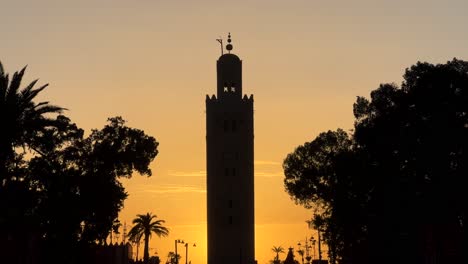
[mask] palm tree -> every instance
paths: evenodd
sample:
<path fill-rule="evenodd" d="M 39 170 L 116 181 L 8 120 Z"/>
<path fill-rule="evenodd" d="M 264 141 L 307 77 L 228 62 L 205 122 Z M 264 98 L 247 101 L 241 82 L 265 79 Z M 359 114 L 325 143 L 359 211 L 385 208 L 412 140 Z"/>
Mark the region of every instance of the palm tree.
<path fill-rule="evenodd" d="M 273 246 L 272 251 L 276 253 L 276 256 L 274 261 L 275 263 L 279 263 L 280 262 L 279 259 L 279 255 L 280 253 L 284 253 L 284 248 L 281 246 Z"/>
<path fill-rule="evenodd" d="M 7 161 L 14 156 L 14 148 L 20 146 L 26 146 L 37 151 L 34 141 L 47 127 L 52 127 L 57 125 L 57 120 L 48 115 L 60 113 L 65 109 L 58 106 L 50 105 L 49 102 L 43 102 L 35 103 L 33 101 L 38 94 L 48 86 L 48 83 L 34 90 L 34 87 L 38 80 L 32 82 L 23 89 L 20 89 L 21 82 L 26 68 L 25 66 L 21 71 L 14 73 L 10 82 L 9 76 L 4 70 L 3 66 L 0 61 L 0 124 L 2 128 L 0 132 L 0 174 L 6 177 L 7 168 L 6 170 Z"/>
<path fill-rule="evenodd" d="M 177 254 L 177 256 L 174 252 L 170 251 L 168 254 L 168 258 L 166 262 L 166 264 L 173 264 L 177 263 L 180 258 L 181 258 L 180 254 Z"/>
<path fill-rule="evenodd" d="M 129 232 L 129 239 L 132 240 L 136 239 L 139 241 L 144 236 L 144 262 L 148 264 L 149 254 L 149 240 L 153 232 L 159 237 L 166 236 L 170 233 L 168 229 L 162 225 L 166 221 L 159 219 L 161 220 L 156 220 L 157 216 L 150 213 L 145 214 L 138 214 L 136 218 L 132 221 L 134 225 Z"/>

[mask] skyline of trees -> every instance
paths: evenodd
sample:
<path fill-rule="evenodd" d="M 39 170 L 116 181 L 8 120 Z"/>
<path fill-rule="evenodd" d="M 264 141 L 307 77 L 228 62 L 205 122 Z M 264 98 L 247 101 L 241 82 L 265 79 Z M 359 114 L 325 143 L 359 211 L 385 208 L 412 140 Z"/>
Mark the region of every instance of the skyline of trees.
<path fill-rule="evenodd" d="M 373 263 L 377 261 L 384 263 L 422 263 L 427 259 L 443 263 L 462 261 L 467 259 L 461 248 L 467 248 L 467 233 L 466 226 L 468 211 L 465 177 L 468 173 L 468 72 L 468 62 L 455 59 L 444 64 L 418 63 L 407 69 L 401 87 L 394 84 L 383 84 L 371 93 L 370 99 L 358 97 L 354 106 L 355 124 L 353 132 L 347 133 L 340 129 L 322 133 L 312 141 L 300 146 L 283 161 L 285 189 L 297 204 L 314 209 L 314 225 L 323 231 L 323 237 L 329 247 L 329 256 L 332 263 Z"/>
<path fill-rule="evenodd" d="M 391 253 L 394 258 L 388 261 L 420 263 L 427 254 L 439 262 L 443 258 L 459 262 L 467 257 L 458 253 L 467 246 L 466 218 L 468 211 L 465 179 L 468 169 L 468 62 L 455 59 L 444 64 L 418 63 L 405 71 L 403 84 L 383 84 L 371 93 L 370 99 L 358 97 L 354 105 L 355 125 L 352 134 L 341 129 L 321 133 L 312 141 L 300 146 L 284 160 L 285 189 L 297 203 L 314 210 L 313 224 L 323 232 L 323 238 L 329 246 L 329 256 L 332 263 L 370 263 Z M 104 241 L 113 228 L 127 194 L 118 179 L 122 177 L 130 178 L 134 172 L 151 177 L 149 165 L 158 153 L 158 142 L 141 130 L 127 127 L 122 117 L 109 118 L 106 126 L 100 130 L 95 129 L 86 138 L 82 129 L 61 113 L 66 109 L 46 102 L 35 103 L 34 99 L 47 85 L 34 89 L 37 80 L 21 89 L 21 82 L 25 68 L 13 75 L 11 81 L 0 63 L 0 122 L 7 124 L 0 137 L 0 237 L 2 245 L 9 241 L 13 249 L 10 253 L 28 252 L 27 244 L 32 240 L 45 248 L 60 249 L 61 255 L 46 251 L 39 253 L 44 260 L 58 259 L 67 263 L 79 247 L 87 244 Z M 134 219 L 135 229 L 130 231 L 133 240 L 145 239 L 144 260 L 149 260 L 148 245 L 152 231 L 159 236 L 167 236 L 169 230 L 161 225 L 165 220 L 151 221 L 156 217 L 148 213 Z M 440 244 L 429 244 L 428 235 L 437 241 L 453 241 L 456 252 L 451 256 Z M 427 245 L 435 248 L 432 252 L 426 249 Z"/>
<path fill-rule="evenodd" d="M 47 102 L 34 103 L 34 99 L 47 85 L 34 89 L 35 81 L 21 89 L 21 81 L 26 69 L 15 73 L 11 80 L 0 63 L 0 121 L 2 125 L 0 139 L 0 246 L 4 247 L 7 254 L 6 258 L 9 263 L 23 263 L 32 259 L 44 263 L 56 262 L 71 263 L 85 261 L 83 252 L 89 245 L 97 242 L 103 243 L 114 226 L 127 194 L 118 178 L 131 178 L 133 173 L 149 176 L 153 174 L 149 166 L 158 153 L 158 142 L 141 130 L 126 126 L 124 118 L 118 117 L 109 118 L 107 123 L 101 130 L 95 129 L 86 137 L 81 129 L 62 113 L 65 108 L 52 105 Z"/>

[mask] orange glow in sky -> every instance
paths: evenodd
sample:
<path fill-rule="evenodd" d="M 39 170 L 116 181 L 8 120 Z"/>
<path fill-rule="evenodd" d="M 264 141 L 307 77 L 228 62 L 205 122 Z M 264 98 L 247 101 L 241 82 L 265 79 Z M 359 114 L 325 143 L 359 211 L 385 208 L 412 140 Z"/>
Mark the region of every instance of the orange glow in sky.
<path fill-rule="evenodd" d="M 284 191 L 281 161 L 297 146 L 313 139 L 320 132 L 341 127 L 348 131 L 353 125 L 352 105 L 357 95 L 367 95 L 382 82 L 401 82 L 404 69 L 420 60 L 439 64 L 455 57 L 466 60 L 468 52 L 468 35 L 466 31 L 468 2 L 452 0 L 442 1 L 363 0 L 351 1 L 270 0 L 244 1 L 83 0 L 79 1 L 30 0 L 2 3 L 0 11 L 0 58 L 7 72 L 13 72 L 29 64 L 25 82 L 40 78 L 39 83 L 51 83 L 39 98 L 70 109 L 66 114 L 83 129 L 101 128 L 108 117 L 119 115 L 125 118 L 130 126 L 142 129 L 160 142 L 158 155 L 152 165 L 154 175 L 149 178 L 134 175 L 133 179 L 123 181 L 129 195 L 119 219 L 129 227 L 136 214 L 151 212 L 164 219 L 171 232 L 169 238 L 152 238 L 150 254 L 158 254 L 164 264 L 169 251 L 174 251 L 174 239 L 181 239 L 198 244 L 188 250 L 192 264 L 206 264 L 205 133 L 205 95 L 216 93 L 216 62 L 221 52 L 216 38 L 232 33 L 234 52 L 243 60 L 243 93 L 254 94 L 255 152 L 256 257 L 259 264 L 267 264 L 274 256 L 272 246 L 297 247 L 298 242 L 315 234 L 305 223 L 311 216 L 311 212 L 295 204 Z M 179 244 L 179 250 L 185 263 L 185 248 Z"/>

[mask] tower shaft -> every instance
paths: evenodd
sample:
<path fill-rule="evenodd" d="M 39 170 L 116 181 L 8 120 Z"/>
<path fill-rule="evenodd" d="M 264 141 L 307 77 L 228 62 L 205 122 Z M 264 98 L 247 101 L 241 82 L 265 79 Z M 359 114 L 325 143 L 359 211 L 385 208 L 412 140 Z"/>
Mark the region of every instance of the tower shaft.
<path fill-rule="evenodd" d="M 223 54 L 217 62 L 217 96 L 206 97 L 206 108 L 207 176 L 207 211 L 208 233 L 208 264 L 255 264 L 254 244 L 254 147 L 253 96 L 242 96 L 242 62 L 235 54 Z"/>

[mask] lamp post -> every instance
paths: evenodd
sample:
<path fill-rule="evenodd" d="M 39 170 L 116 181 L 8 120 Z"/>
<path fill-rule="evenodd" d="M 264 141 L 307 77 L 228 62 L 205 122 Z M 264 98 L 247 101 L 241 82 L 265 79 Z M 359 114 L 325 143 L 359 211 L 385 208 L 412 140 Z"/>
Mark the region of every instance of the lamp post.
<path fill-rule="evenodd" d="M 188 264 L 188 253 L 189 243 L 185 243 L 186 253 L 186 259 L 185 257 L 186 261 L 185 264 Z M 192 246 L 195 247 L 196 247 L 196 245 L 194 242 Z"/>
<path fill-rule="evenodd" d="M 310 238 L 310 241 L 312 245 L 313 251 L 312 260 L 315 259 L 315 245 L 316 241 L 313 236 Z"/>
<path fill-rule="evenodd" d="M 302 264 L 304 264 L 304 252 L 306 255 L 307 264 L 310 264 L 311 257 L 310 256 L 309 251 L 311 247 L 309 244 L 309 239 L 308 241 L 307 236 L 304 241 L 305 242 L 304 249 L 303 251 L 301 248 L 302 245 L 301 242 L 298 242 L 298 253 L 301 255 L 302 259 Z M 311 242 L 313 238 L 311 236 L 310 240 Z"/>
<path fill-rule="evenodd" d="M 176 263 L 174 264 L 178 264 L 179 262 L 179 260 L 177 250 L 177 245 L 178 243 L 183 244 L 184 244 L 184 241 L 180 239 L 176 239 L 175 242 L 175 255 Z"/>
<path fill-rule="evenodd" d="M 321 246 L 321 241 L 320 230 L 321 229 L 317 228 L 318 240 L 318 246 L 319 262 L 321 264 L 322 262 Z"/>
<path fill-rule="evenodd" d="M 306 223 L 308 224 L 308 228 L 310 229 L 314 229 L 314 227 L 316 227 L 318 239 L 318 255 L 319 263 L 322 263 L 321 245 L 320 225 L 321 226 L 322 225 L 318 224 L 314 224 L 314 222 L 311 218 L 311 220 L 307 220 Z M 315 239 L 314 241 L 314 256 L 315 254 Z"/>

